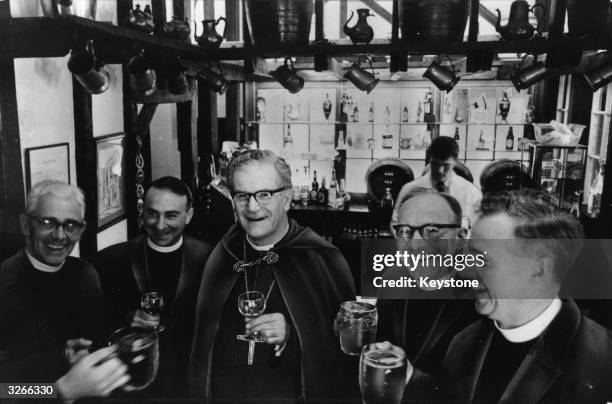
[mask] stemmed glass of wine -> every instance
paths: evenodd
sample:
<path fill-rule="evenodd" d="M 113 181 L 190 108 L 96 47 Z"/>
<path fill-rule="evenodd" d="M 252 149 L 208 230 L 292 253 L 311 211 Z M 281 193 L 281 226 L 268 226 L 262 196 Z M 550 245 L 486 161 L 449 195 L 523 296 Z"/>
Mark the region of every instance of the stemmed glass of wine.
<path fill-rule="evenodd" d="M 156 316 L 160 317 L 164 306 L 163 296 L 158 292 L 146 292 L 141 296 L 141 300 L 140 305 L 142 310 L 146 313 L 150 315 Z M 159 332 L 163 331 L 164 327 L 160 325 L 155 326 L 155 331 Z"/>
<path fill-rule="evenodd" d="M 263 292 L 255 291 L 247 291 L 247 292 L 240 294 L 238 298 L 238 309 L 241 314 L 247 318 L 255 318 L 262 314 L 266 308 L 266 297 Z M 254 354 L 255 343 L 265 342 L 264 338 L 257 331 L 249 335 L 238 335 L 237 339 L 249 342 L 248 364 L 252 366 Z"/>

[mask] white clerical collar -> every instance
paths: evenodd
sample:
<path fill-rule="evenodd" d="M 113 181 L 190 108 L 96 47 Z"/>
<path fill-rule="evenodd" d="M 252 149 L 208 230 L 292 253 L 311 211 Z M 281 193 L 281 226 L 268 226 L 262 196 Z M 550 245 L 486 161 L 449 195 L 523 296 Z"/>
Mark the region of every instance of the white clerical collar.
<path fill-rule="evenodd" d="M 173 245 L 169 246 L 160 246 L 156 244 L 148 237 L 147 238 L 147 245 L 155 251 L 162 253 L 169 253 L 173 252 L 177 250 L 182 246 L 183 242 L 183 237 L 181 236 L 179 240 Z"/>
<path fill-rule="evenodd" d="M 494 322 L 495 326 L 508 341 L 516 343 L 526 342 L 538 337 L 550 324 L 561 310 L 562 303 L 561 301 L 557 296 L 545 310 L 532 320 L 521 326 L 510 329 L 501 329 L 495 320 Z"/>
<path fill-rule="evenodd" d="M 58 272 L 63 266 L 63 265 L 65 261 L 61 261 L 63 262 L 57 266 L 52 266 L 44 263 L 40 261 L 35 258 L 25 249 L 25 252 L 28 259 L 34 268 L 43 272 L 52 273 Z"/>
<path fill-rule="evenodd" d="M 283 233 L 281 237 L 275 242 L 271 244 L 263 245 L 257 245 L 255 244 L 250 240 L 248 235 L 247 234 L 246 238 L 250 246 L 256 251 L 268 251 L 272 249 L 277 242 L 283 239 L 288 232 L 289 230 L 289 224 L 287 223 L 286 229 Z"/>

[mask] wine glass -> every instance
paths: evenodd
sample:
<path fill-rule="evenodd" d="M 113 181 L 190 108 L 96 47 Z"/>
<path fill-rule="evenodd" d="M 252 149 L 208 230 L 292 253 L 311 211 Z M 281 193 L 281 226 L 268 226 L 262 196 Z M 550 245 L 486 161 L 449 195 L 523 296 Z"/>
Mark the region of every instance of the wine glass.
<path fill-rule="evenodd" d="M 160 292 L 146 292 L 141 297 L 141 301 L 140 305 L 142 310 L 146 313 L 155 316 L 159 317 L 160 316 L 164 306 L 163 297 Z M 158 332 L 162 331 L 165 327 L 157 325 L 159 326 L 155 326 L 155 331 Z"/>
<path fill-rule="evenodd" d="M 238 300 L 238 311 L 244 316 L 248 318 L 255 318 L 262 314 L 266 308 L 266 301 L 264 293 L 257 291 L 249 291 L 239 295 Z M 248 339 L 262 342 L 263 342 L 263 338 L 257 332 L 245 337 Z"/>

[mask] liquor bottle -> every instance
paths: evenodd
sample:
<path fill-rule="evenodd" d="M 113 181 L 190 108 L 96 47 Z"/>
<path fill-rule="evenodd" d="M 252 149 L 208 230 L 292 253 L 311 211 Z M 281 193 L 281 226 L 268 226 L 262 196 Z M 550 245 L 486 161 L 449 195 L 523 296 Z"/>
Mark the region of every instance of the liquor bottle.
<path fill-rule="evenodd" d="M 370 107 L 368 114 L 368 122 L 372 123 L 373 121 L 374 123 L 374 104 L 372 101 Z"/>
<path fill-rule="evenodd" d="M 589 189 L 588 199 L 587 204 L 587 211 L 590 217 L 598 217 L 600 213 L 601 205 L 601 200 L 603 189 L 603 178 L 604 170 L 603 165 L 594 179 Z"/>
<path fill-rule="evenodd" d="M 359 122 L 359 112 L 358 107 L 356 104 L 353 111 L 353 121 L 355 122 Z"/>
<path fill-rule="evenodd" d="M 402 119 L 401 117 L 402 122 L 408 122 L 409 118 L 409 114 L 407 106 L 404 106 L 402 113 Z"/>
<path fill-rule="evenodd" d="M 316 170 L 314 170 L 313 179 L 313 181 L 311 185 L 310 196 L 310 201 L 313 205 L 314 204 L 318 203 L 318 195 L 319 185 L 317 181 L 317 177 Z"/>
<path fill-rule="evenodd" d="M 328 192 L 328 200 L 333 201 L 337 200 L 337 188 L 336 173 L 334 168 L 332 171 L 332 176 L 330 180 L 330 184 Z"/>
<path fill-rule="evenodd" d="M 304 172 L 300 185 L 300 197 L 301 203 L 303 206 L 307 206 L 309 202 L 310 192 L 309 193 L 308 178 L 308 166 L 304 166 Z"/>
<path fill-rule="evenodd" d="M 318 198 L 319 204 L 324 206 L 327 205 L 328 201 L 328 191 L 326 187 L 326 178 L 324 175 L 322 178 L 321 186 L 319 190 Z"/>
<path fill-rule="evenodd" d="M 420 102 L 419 100 L 418 105 L 417 112 L 416 123 L 421 122 L 421 117 L 423 112 L 421 100 Z"/>
<path fill-rule="evenodd" d="M 344 131 L 342 130 L 339 131 L 338 142 L 338 147 L 341 148 L 345 148 L 346 144 L 345 145 L 345 140 Z"/>
<path fill-rule="evenodd" d="M 331 112 L 332 106 L 331 102 L 329 98 L 329 94 L 327 92 L 326 94 L 326 98 L 323 102 L 323 110 L 325 118 L 328 120 Z"/>
<path fill-rule="evenodd" d="M 390 123 L 391 121 L 391 114 L 389 106 L 386 106 L 385 111 L 385 121 L 386 123 Z"/>
<path fill-rule="evenodd" d="M 393 136 L 390 132 L 389 128 L 387 125 L 385 132 L 382 136 L 382 147 L 385 149 L 392 149 L 393 147 Z"/>
<path fill-rule="evenodd" d="M 385 192 L 381 200 L 380 205 L 381 207 L 386 208 L 393 208 L 394 204 L 393 198 L 389 188 L 385 188 Z"/>
<path fill-rule="evenodd" d="M 347 92 L 343 91 L 339 108 L 340 112 L 340 120 L 343 121 L 347 118 L 346 117 L 344 110 L 346 102 L 346 93 Z"/>
<path fill-rule="evenodd" d="M 485 148 L 485 141 L 484 134 L 483 130 L 480 130 L 479 141 L 478 149 L 480 150 L 484 150 Z"/>
<path fill-rule="evenodd" d="M 458 127 L 455 128 L 454 139 L 457 143 L 458 142 L 460 141 L 460 137 Z"/>
<path fill-rule="evenodd" d="M 511 127 L 509 127 L 508 133 L 506 139 L 506 150 L 513 150 L 514 148 L 514 141 L 513 128 Z"/>

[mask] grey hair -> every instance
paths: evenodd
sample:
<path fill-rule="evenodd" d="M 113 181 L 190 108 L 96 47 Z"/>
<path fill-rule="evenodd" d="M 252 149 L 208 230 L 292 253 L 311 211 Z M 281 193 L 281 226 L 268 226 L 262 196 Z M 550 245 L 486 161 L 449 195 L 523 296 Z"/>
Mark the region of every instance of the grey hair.
<path fill-rule="evenodd" d="M 443 198 L 448 204 L 452 211 L 455 215 L 456 224 L 461 225 L 462 217 L 462 209 L 460 204 L 454 197 L 447 193 L 441 192 L 436 191 L 429 188 L 421 187 L 415 187 L 402 197 L 402 199 L 397 201 L 397 208 L 398 214 L 403 204 L 412 198 L 419 195 L 426 195 L 428 194 L 437 195 Z"/>
<path fill-rule="evenodd" d="M 292 189 L 291 174 L 291 170 L 288 164 L 285 160 L 269 150 L 264 150 L 255 149 L 251 150 L 248 150 L 238 155 L 230 161 L 228 168 L 227 182 L 231 190 L 234 190 L 233 185 L 233 177 L 236 171 L 252 163 L 269 164 L 274 167 L 280 179 L 280 186 L 288 189 Z"/>
<path fill-rule="evenodd" d="M 26 213 L 30 214 L 34 212 L 38 206 L 39 201 L 43 196 L 50 195 L 64 199 L 73 200 L 77 202 L 81 209 L 81 216 L 84 217 L 85 213 L 85 196 L 83 192 L 79 187 L 55 180 L 43 180 L 32 187 L 29 192 L 26 199 Z"/>
<path fill-rule="evenodd" d="M 524 188 L 526 189 L 485 194 L 481 202 L 480 211 L 480 216 L 489 216 L 502 213 L 507 215 L 515 221 L 514 236 L 520 239 L 527 240 L 524 247 L 535 246 L 546 252 L 554 256 L 555 264 L 555 272 L 557 279 L 561 280 L 565 272 L 577 257 L 584 235 L 582 226 L 578 220 L 556 206 L 550 195 L 538 190 Z M 545 240 L 534 244 L 533 239 Z"/>

